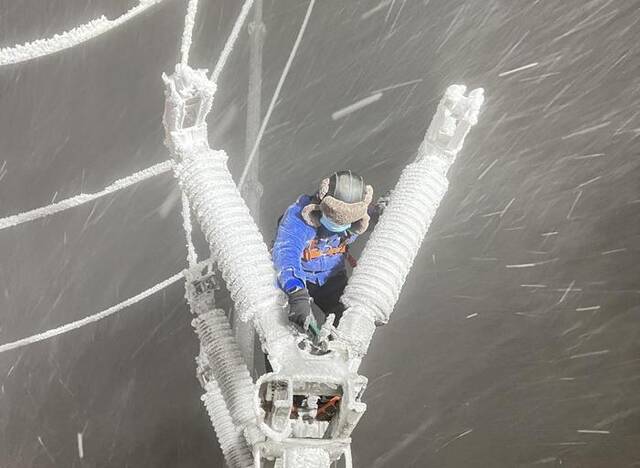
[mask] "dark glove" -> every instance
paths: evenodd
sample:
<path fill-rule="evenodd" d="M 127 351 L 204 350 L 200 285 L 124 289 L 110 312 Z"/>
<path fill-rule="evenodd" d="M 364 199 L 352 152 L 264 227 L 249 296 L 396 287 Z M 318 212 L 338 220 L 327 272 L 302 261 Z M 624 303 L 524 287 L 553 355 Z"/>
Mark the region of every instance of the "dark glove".
<path fill-rule="evenodd" d="M 304 331 L 307 331 L 312 322 L 316 323 L 311 310 L 311 299 L 307 289 L 303 288 L 291 293 L 288 295 L 289 309 L 288 319 L 299 327 Z"/>

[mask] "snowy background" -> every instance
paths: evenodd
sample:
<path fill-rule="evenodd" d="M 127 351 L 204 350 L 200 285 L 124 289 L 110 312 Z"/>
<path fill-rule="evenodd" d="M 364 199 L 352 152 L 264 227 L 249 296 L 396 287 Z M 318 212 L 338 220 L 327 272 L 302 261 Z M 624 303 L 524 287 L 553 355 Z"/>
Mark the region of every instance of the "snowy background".
<path fill-rule="evenodd" d="M 458 82 L 486 88 L 486 107 L 450 175 L 451 187 L 410 275 L 390 324 L 378 331 L 362 369 L 371 381 L 364 400 L 370 405 L 353 438 L 356 467 L 640 467 L 640 20 L 639 0 L 321 0 L 317 4 L 262 146 L 263 234 L 271 241 L 277 217 L 301 192 L 312 192 L 321 176 L 346 167 L 364 175 L 380 195 L 394 185 L 402 168 L 413 156 L 446 85 Z M 221 455 L 199 396 L 193 361 L 198 346 L 179 284 L 118 315 L 62 337 L 0 355 L 0 467 L 222 467 Z M 174 70 L 186 2 L 168 0 L 137 19 L 79 47 L 35 61 L 0 69 L 0 217 L 84 192 L 99 190 L 114 180 L 166 159 L 161 122 L 164 95 L 160 74 Z M 0 344 L 98 312 L 159 282 L 186 266 L 176 184 L 168 173 L 110 197 L 42 221 L 0 232 Z M 103 14 L 114 18 L 136 3 L 124 0 L 0 0 L 0 47 L 57 33 Z M 220 80 L 218 96 L 209 122 L 211 142 L 229 152 L 232 172 L 239 176 L 243 161 L 249 42 L 244 34 Z M 264 101 L 268 103 L 308 4 L 300 0 L 265 0 Z M 238 1 L 201 0 L 191 64 L 212 67 L 240 8 Z M 379 91 L 383 96 L 367 107 L 334 121 L 331 114 Z M 79 459 L 76 433 L 83 433 L 84 459 Z"/>

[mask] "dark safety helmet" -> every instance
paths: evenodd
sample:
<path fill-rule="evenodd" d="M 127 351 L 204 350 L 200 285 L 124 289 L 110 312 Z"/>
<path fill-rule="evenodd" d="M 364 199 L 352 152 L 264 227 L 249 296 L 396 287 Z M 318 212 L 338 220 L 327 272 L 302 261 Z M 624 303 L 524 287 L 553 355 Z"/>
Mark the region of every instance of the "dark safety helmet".
<path fill-rule="evenodd" d="M 363 178 L 349 170 L 336 172 L 321 181 L 318 193 L 318 197 L 320 201 L 320 207 L 323 214 L 339 224 L 346 224 L 353 223 L 365 217 L 367 213 L 367 209 L 372 200 L 373 194 L 373 190 L 370 185 L 366 185 Z"/>
<path fill-rule="evenodd" d="M 321 200 L 328 195 L 338 200 L 348 203 L 357 203 L 364 200 L 366 187 L 363 177 L 349 170 L 345 170 L 333 173 L 328 179 L 328 184 L 323 180 L 320 186 L 319 196 Z"/>

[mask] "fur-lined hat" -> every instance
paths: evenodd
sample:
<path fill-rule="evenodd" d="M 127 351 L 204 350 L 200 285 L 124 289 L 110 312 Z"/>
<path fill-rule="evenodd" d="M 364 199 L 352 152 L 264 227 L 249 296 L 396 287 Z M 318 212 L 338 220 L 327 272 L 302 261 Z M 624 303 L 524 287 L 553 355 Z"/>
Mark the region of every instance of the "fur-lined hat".
<path fill-rule="evenodd" d="M 366 185 L 362 177 L 350 171 L 339 171 L 322 180 L 317 195 L 317 203 L 311 203 L 303 209 L 302 215 L 307 223 L 316 227 L 320 226 L 320 216 L 323 214 L 338 224 L 351 224 L 351 231 L 357 234 L 365 232 L 369 223 L 368 207 L 373 197 L 373 189 L 370 185 Z"/>

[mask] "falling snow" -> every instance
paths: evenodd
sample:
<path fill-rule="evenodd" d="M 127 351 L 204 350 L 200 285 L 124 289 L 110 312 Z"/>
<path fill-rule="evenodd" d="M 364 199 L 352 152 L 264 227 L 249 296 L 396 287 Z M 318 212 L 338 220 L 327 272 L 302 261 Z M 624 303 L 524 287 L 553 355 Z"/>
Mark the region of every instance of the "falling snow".
<path fill-rule="evenodd" d="M 319 2 L 268 127 L 261 152 L 264 193 L 261 231 L 268 244 L 281 211 L 329 171 L 350 168 L 364 175 L 380 194 L 391 188 L 410 159 L 446 85 L 459 81 L 486 88 L 485 112 L 449 175 L 450 187 L 405 284 L 390 324 L 376 336 L 363 366 L 374 385 L 363 399 L 372 406 L 352 442 L 357 466 L 511 467 L 516 466 L 631 466 L 638 463 L 637 442 L 640 407 L 639 289 L 640 209 L 640 86 L 637 79 L 640 50 L 640 11 L 635 0 L 500 1 L 440 0 Z M 197 347 L 180 287 L 175 286 L 122 314 L 47 342 L 0 355 L 0 463 L 4 468 L 76 466 L 89 465 L 150 467 L 217 465 L 222 460 L 206 417 L 197 403 L 198 383 L 193 380 L 193 356 Z M 163 2 L 87 44 L 0 70 L 1 112 L 0 218 L 84 193 L 95 193 L 117 180 L 166 160 L 160 115 L 163 99 L 161 72 L 171 72 L 178 55 L 185 1 Z M 162 175 L 56 216 L 0 231 L 0 344 L 79 319 L 119 303 L 184 268 L 184 241 L 172 179 Z M 45 2 L 8 2 L 1 12 L 2 48 L 45 38 L 101 17 L 116 18 L 137 2 L 49 0 Z M 246 96 L 246 54 L 237 54 L 222 75 L 209 126 L 218 146 L 227 150 L 235 177 L 242 169 Z M 304 13 L 306 1 L 265 2 L 264 97 L 270 98 Z M 236 1 L 203 4 L 194 33 L 193 62 L 211 69 L 240 7 Z M 379 93 L 380 97 L 334 121 L 331 115 Z"/>

